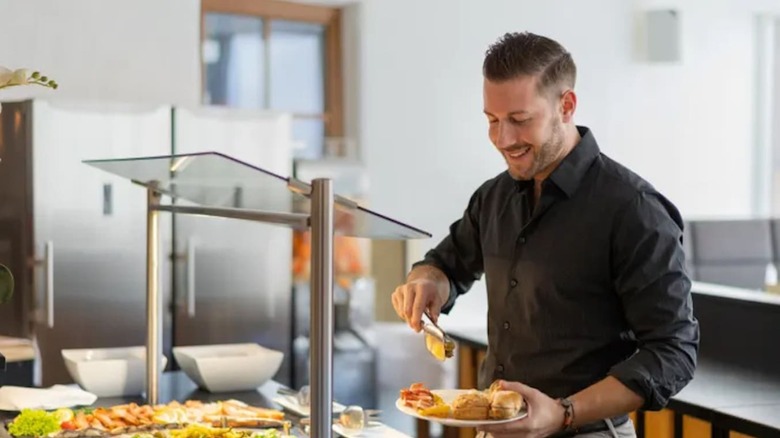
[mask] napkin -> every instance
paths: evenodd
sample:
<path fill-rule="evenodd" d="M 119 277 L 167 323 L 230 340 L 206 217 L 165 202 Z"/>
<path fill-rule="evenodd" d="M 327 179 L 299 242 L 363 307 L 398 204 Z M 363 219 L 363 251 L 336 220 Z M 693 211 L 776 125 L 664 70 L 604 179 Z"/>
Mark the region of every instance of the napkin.
<path fill-rule="evenodd" d="M 74 386 L 59 385 L 55 385 L 49 388 L 32 388 L 13 386 L 6 386 L 0 387 L 0 410 L 9 411 L 20 411 L 23 409 L 44 409 L 48 410 L 69 407 L 91 405 L 97 400 L 97 396 Z"/>
<path fill-rule="evenodd" d="M 368 427 L 362 430 L 349 429 L 344 427 L 337 423 L 333 427 L 333 431 L 338 435 L 345 438 L 412 438 L 396 430 L 388 427 L 380 423 L 372 422 L 370 427 Z"/>

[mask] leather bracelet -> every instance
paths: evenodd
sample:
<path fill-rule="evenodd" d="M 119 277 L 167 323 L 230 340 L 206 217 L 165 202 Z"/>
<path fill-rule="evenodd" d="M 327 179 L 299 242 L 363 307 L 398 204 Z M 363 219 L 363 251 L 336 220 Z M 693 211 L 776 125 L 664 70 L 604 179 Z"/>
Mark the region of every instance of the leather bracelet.
<path fill-rule="evenodd" d="M 573 424 L 574 424 L 575 415 L 573 402 L 568 398 L 563 398 L 559 399 L 559 402 L 564 409 L 564 414 L 563 431 L 570 431 L 574 430 Z"/>

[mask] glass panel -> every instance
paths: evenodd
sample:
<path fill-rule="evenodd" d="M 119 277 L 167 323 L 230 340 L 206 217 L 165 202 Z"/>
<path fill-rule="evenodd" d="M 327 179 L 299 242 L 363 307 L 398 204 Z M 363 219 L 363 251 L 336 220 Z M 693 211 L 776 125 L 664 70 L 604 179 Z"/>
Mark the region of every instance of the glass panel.
<path fill-rule="evenodd" d="M 259 18 L 239 15 L 208 13 L 205 18 L 205 36 L 202 49 L 206 78 L 206 89 L 204 95 L 204 104 L 225 105 L 234 107 L 258 109 L 265 107 L 266 96 L 265 77 L 265 46 L 263 36 L 263 21 Z"/>
<path fill-rule="evenodd" d="M 315 114 L 324 113 L 324 29 L 322 25 L 307 23 L 275 20 L 270 23 L 270 85 L 271 109 L 289 111 L 300 113 Z"/>
<path fill-rule="evenodd" d="M 310 206 L 308 198 L 289 189 L 289 179 L 256 167 L 219 153 L 204 153 L 168 156 L 85 161 L 85 163 L 128 179 L 147 187 L 156 187 L 158 191 L 172 197 L 193 202 L 204 206 L 288 213 L 308 213 Z M 388 239 L 428 238 L 430 234 L 359 206 L 356 207 L 342 197 L 336 201 L 335 226 L 337 234 L 348 236 Z M 295 181 L 307 190 L 308 184 Z"/>
<path fill-rule="evenodd" d="M 325 132 L 325 124 L 324 120 L 311 118 L 307 119 L 295 118 L 292 124 L 293 132 L 293 136 L 295 143 L 294 154 L 296 158 L 305 159 L 318 159 L 323 156 Z"/>

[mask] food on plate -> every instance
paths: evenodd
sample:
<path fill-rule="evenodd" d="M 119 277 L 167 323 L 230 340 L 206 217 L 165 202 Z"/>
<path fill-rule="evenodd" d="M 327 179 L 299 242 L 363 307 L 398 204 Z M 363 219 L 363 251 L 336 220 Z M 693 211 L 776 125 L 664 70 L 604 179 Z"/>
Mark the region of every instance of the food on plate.
<path fill-rule="evenodd" d="M 226 429 L 237 427 L 260 428 L 284 426 L 284 413 L 277 410 L 254 407 L 236 400 L 229 400 L 217 402 L 188 401 L 183 404 L 175 401 L 168 404 L 154 405 L 138 405 L 134 403 L 110 407 L 78 410 L 60 409 L 51 413 L 41 410 L 22 411 L 8 426 L 9 433 L 14 436 L 48 436 L 55 435 L 59 438 L 67 438 L 78 436 L 110 436 L 119 435 L 150 434 L 177 429 L 185 430 L 188 425 Z M 224 433 L 220 436 L 231 437 Z"/>
<path fill-rule="evenodd" d="M 59 418 L 55 414 L 40 410 L 22 410 L 21 412 L 8 427 L 8 432 L 14 436 L 27 436 L 40 437 L 55 433 L 61 430 Z"/>
<path fill-rule="evenodd" d="M 169 434 L 170 438 L 280 438 L 284 436 L 280 431 L 273 429 L 254 431 L 238 431 L 231 428 L 216 428 L 194 424 L 183 429 L 170 431 Z M 156 438 L 154 437 L 132 437 L 135 438 Z"/>
<path fill-rule="evenodd" d="M 516 417 L 523 405 L 523 397 L 518 393 L 514 391 L 502 390 L 496 390 L 490 394 L 490 401 L 489 418 L 494 419 L 506 419 Z"/>
<path fill-rule="evenodd" d="M 500 389 L 500 385 L 496 382 L 485 391 L 471 390 L 461 393 L 450 403 L 445 402 L 440 396 L 434 393 L 422 383 L 414 383 L 408 388 L 400 390 L 400 398 L 404 406 L 415 409 L 418 414 L 426 417 L 451 418 L 462 420 L 499 420 L 510 419 L 518 416 L 524 407 L 524 401 L 522 396 L 517 392 Z"/>
<path fill-rule="evenodd" d="M 428 408 L 418 409 L 418 413 L 421 415 L 431 417 L 446 418 L 450 417 L 452 413 L 452 409 L 450 405 L 443 402 L 442 403 Z"/>
<path fill-rule="evenodd" d="M 490 386 L 487 390 L 488 395 L 492 397 L 493 394 L 497 391 L 501 390 L 501 381 L 499 380 L 495 380 Z"/>
<path fill-rule="evenodd" d="M 421 383 L 414 383 L 407 389 L 402 389 L 400 392 L 400 397 L 404 402 L 407 407 L 413 408 L 418 410 L 432 407 L 438 404 L 442 404 L 443 402 L 441 398 L 433 393 Z"/>
<path fill-rule="evenodd" d="M 482 420 L 488 418 L 488 414 L 490 409 L 490 400 L 484 392 L 476 391 L 460 394 L 452 403 L 453 413 L 453 417 L 457 419 L 468 420 Z"/>

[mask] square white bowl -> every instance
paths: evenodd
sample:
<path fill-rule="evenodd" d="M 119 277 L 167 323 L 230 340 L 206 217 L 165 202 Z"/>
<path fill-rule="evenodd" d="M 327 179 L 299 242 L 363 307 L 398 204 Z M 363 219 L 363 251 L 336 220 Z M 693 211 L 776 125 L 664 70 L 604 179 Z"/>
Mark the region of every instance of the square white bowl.
<path fill-rule="evenodd" d="M 100 397 L 136 396 L 141 394 L 145 391 L 146 371 L 146 347 L 141 346 L 134 347 L 87 349 L 65 349 L 61 351 L 66 367 L 74 381 L 85 390 Z M 167 364 L 167 359 L 163 354 L 160 369 L 164 369 Z"/>
<path fill-rule="evenodd" d="M 199 387 L 212 393 L 254 390 L 272 378 L 279 369 L 284 358 L 284 353 L 276 350 L 269 349 L 253 343 L 229 344 L 173 347 L 173 353 L 179 365 L 190 379 L 194 381 Z"/>

